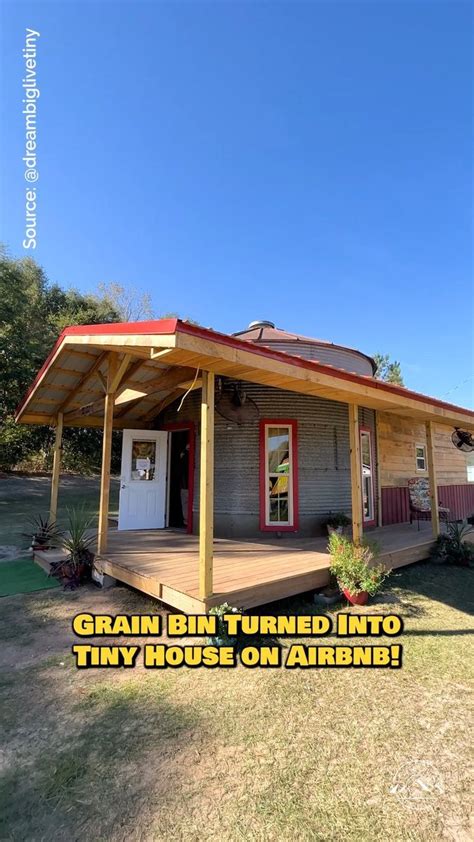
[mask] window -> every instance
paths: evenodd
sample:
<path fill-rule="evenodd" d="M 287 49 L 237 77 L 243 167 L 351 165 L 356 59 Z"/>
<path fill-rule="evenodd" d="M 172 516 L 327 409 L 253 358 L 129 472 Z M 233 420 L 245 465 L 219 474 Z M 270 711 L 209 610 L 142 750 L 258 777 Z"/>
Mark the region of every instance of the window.
<path fill-rule="evenodd" d="M 466 464 L 467 472 L 467 481 L 470 482 L 474 482 L 474 454 L 468 454 L 467 457 L 467 466 Z"/>
<path fill-rule="evenodd" d="M 373 467 L 372 435 L 370 429 L 361 428 L 360 433 L 361 466 L 362 476 L 362 489 L 363 517 L 364 523 L 374 523 L 375 519 Z"/>
<path fill-rule="evenodd" d="M 295 531 L 297 527 L 297 463 L 296 440 L 296 420 L 262 420 L 260 424 L 260 526 L 261 530 L 288 531 Z"/>
<path fill-rule="evenodd" d="M 133 481 L 153 481 L 155 477 L 156 457 L 156 451 L 157 443 L 153 440 L 136 440 L 134 439 L 132 443 L 131 464 L 131 474 L 130 479 Z"/>
<path fill-rule="evenodd" d="M 425 445 L 416 445 L 415 451 L 416 453 L 416 471 L 426 471 L 426 449 Z"/>

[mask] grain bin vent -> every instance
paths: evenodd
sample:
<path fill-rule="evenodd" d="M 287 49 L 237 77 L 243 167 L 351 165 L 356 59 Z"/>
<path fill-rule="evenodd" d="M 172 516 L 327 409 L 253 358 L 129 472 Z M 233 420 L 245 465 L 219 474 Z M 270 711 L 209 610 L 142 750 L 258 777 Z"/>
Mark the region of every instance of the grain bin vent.
<path fill-rule="evenodd" d="M 251 322 L 250 322 L 247 329 L 249 330 L 253 329 L 262 328 L 268 327 L 274 329 L 275 325 L 272 321 L 266 320 L 256 320 Z"/>

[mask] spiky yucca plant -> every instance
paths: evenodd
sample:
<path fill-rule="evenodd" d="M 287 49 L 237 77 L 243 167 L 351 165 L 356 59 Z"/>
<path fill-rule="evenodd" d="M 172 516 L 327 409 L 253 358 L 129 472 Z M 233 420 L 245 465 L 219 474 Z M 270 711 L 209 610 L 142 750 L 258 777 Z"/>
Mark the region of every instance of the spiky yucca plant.
<path fill-rule="evenodd" d="M 85 579 L 90 578 L 90 572 L 92 567 L 94 556 L 91 548 L 95 541 L 95 534 L 89 534 L 94 517 L 88 513 L 84 505 L 75 509 L 68 509 L 68 528 L 62 540 L 62 546 L 68 555 L 62 560 L 52 565 L 52 575 L 66 580 L 69 587 L 75 588 Z"/>

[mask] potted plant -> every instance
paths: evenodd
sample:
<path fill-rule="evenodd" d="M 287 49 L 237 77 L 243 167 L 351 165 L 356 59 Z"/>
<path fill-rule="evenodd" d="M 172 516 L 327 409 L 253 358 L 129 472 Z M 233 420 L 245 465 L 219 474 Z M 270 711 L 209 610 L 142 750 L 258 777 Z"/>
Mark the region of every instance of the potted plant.
<path fill-rule="evenodd" d="M 37 551 L 41 550 L 45 551 L 59 546 L 61 539 L 61 533 L 58 529 L 55 521 L 50 521 L 48 517 L 44 518 L 40 515 L 38 515 L 29 521 L 33 528 L 33 534 L 29 533 L 23 533 L 23 535 L 31 539 L 31 551 Z"/>
<path fill-rule="evenodd" d="M 349 517 L 343 512 L 339 512 L 335 513 L 329 512 L 328 516 L 324 523 L 327 529 L 329 536 L 335 532 L 338 534 L 343 534 L 344 528 L 350 525 L 351 521 Z"/>
<path fill-rule="evenodd" d="M 452 564 L 457 566 L 468 567 L 474 562 L 474 545 L 466 540 L 467 536 L 474 532 L 472 527 L 469 523 L 462 523 L 452 522 L 448 524 L 446 533 L 438 536 L 435 544 L 430 550 L 430 556 L 435 563 L 443 563 Z"/>
<path fill-rule="evenodd" d="M 331 557 L 330 571 L 335 577 L 344 595 L 352 605 L 365 605 L 370 595 L 374 595 L 380 588 L 389 571 L 382 565 L 377 565 L 373 563 L 376 556 L 376 547 L 367 543 L 355 544 L 346 537 L 333 533 L 329 540 L 329 549 Z"/>
<path fill-rule="evenodd" d="M 51 574 L 63 581 L 66 588 L 74 589 L 79 586 L 82 582 L 90 580 L 94 555 L 90 548 L 95 541 L 95 535 L 90 532 L 92 516 L 87 513 L 83 506 L 74 510 L 68 510 L 68 529 L 62 541 L 62 547 L 68 553 L 65 558 L 57 562 L 53 562 L 51 566 Z"/>

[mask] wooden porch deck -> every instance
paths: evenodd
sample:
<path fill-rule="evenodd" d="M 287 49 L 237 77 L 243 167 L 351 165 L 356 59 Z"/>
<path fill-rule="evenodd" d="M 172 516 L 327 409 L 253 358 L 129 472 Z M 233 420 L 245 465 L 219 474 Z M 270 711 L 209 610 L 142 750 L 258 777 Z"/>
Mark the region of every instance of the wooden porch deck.
<path fill-rule="evenodd" d="M 198 582 L 198 537 L 171 530 L 119 532 L 110 529 L 107 552 L 97 559 L 97 566 L 105 573 L 177 609 L 190 613 L 201 613 L 216 605 L 226 602 L 244 608 L 250 608 L 324 586 L 328 581 L 329 558 L 326 538 L 271 538 L 247 540 L 214 539 L 214 591 L 212 597 L 205 600 L 199 599 Z M 431 523 L 419 526 L 403 524 L 371 530 L 368 536 L 379 544 L 381 551 L 381 561 L 394 568 L 427 558 L 433 541 Z"/>

